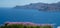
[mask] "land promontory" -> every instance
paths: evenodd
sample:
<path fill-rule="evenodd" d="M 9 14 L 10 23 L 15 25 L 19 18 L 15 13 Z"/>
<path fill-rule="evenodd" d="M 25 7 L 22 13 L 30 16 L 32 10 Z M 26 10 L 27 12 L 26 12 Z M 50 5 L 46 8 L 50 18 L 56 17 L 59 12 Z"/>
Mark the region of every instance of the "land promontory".
<path fill-rule="evenodd" d="M 50 3 L 52 4 L 44 3 L 31 3 L 28 5 L 22 6 L 18 6 L 18 5 L 13 8 L 20 9 L 18 8 L 29 9 L 33 9 L 44 10 L 54 10 L 55 12 L 55 10 L 59 11 L 60 9 L 60 2 L 56 2 L 58 3 Z"/>

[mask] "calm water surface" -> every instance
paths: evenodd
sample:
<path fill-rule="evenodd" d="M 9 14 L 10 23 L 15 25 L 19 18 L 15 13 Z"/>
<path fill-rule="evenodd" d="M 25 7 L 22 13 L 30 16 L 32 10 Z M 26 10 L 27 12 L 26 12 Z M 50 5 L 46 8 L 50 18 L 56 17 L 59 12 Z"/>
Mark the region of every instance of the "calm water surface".
<path fill-rule="evenodd" d="M 44 25 L 44 23 L 55 24 L 58 26 L 60 25 L 60 12 L 53 12 L 41 11 L 30 9 L 0 9 L 0 24 L 4 24 L 3 23 L 8 21 L 13 22 L 28 22 L 39 23 L 39 24 L 43 23 Z"/>

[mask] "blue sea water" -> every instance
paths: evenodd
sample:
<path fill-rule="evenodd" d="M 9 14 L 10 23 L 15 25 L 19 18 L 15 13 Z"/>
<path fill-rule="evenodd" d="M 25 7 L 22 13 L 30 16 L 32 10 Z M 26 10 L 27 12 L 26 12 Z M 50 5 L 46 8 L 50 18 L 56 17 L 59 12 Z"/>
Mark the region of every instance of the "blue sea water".
<path fill-rule="evenodd" d="M 49 24 L 47 23 L 52 24 L 56 24 L 56 26 L 60 26 L 60 12 L 53 12 L 41 11 L 36 10 L 32 9 L 12 9 L 2 8 L 4 9 L 0 8 L 0 24 L 3 24 L 5 22 L 9 22 L 7 21 L 12 22 L 31 22 L 39 24 Z"/>

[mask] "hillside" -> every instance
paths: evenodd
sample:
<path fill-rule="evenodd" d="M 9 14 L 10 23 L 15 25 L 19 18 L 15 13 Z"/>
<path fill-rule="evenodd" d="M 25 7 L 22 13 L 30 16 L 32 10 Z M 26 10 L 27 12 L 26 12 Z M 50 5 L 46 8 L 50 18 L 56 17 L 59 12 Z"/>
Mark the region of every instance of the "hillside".
<path fill-rule="evenodd" d="M 44 10 L 49 10 L 53 11 L 51 10 L 55 11 L 55 10 L 59 11 L 60 9 L 60 2 L 56 3 L 49 4 L 45 3 L 32 3 L 28 5 L 22 6 L 18 6 L 18 5 L 15 7 L 13 7 L 18 9 L 19 8 L 29 9 L 33 9 Z"/>

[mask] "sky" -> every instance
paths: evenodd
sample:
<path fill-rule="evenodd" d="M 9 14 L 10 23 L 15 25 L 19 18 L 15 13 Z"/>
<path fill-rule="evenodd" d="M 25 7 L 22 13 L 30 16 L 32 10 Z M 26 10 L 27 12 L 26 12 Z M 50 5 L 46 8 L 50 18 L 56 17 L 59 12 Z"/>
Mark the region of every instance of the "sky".
<path fill-rule="evenodd" d="M 0 7 L 13 7 L 17 5 L 24 6 L 22 5 L 26 5 L 32 3 L 36 3 L 40 2 L 45 3 L 55 3 L 60 1 L 60 0 L 0 0 Z"/>

